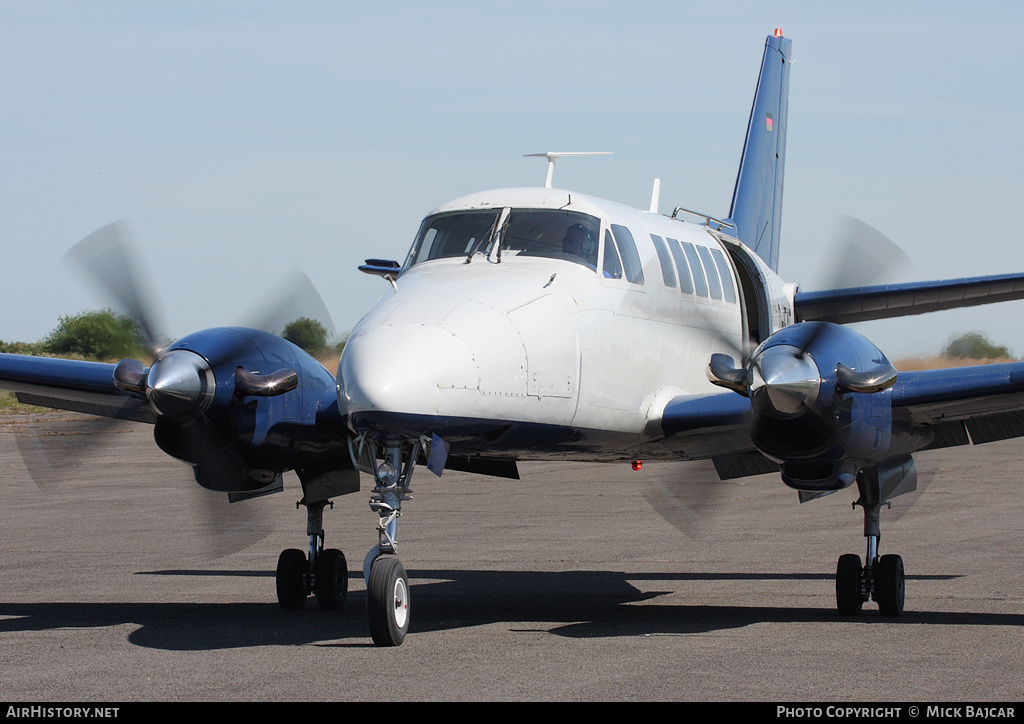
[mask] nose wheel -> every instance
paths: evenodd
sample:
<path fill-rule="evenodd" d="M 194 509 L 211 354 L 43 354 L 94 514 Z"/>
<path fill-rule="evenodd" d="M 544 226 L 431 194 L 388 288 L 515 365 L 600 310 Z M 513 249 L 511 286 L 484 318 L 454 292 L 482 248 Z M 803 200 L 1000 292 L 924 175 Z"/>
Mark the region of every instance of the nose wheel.
<path fill-rule="evenodd" d="M 366 579 L 367 615 L 372 640 L 377 646 L 388 647 L 402 645 L 409 628 L 411 611 L 411 593 L 407 574 L 401 562 L 395 555 L 397 551 L 397 523 L 400 516 L 402 503 L 412 497 L 409 485 L 418 458 L 429 442 L 423 438 L 411 441 L 389 440 L 380 446 L 377 441 L 364 436 L 349 444 L 357 469 L 373 474 L 375 482 L 374 495 L 369 502 L 371 510 L 378 515 L 378 543 L 367 555 L 364 561 L 364 575 Z"/>
<path fill-rule="evenodd" d="M 367 585 L 367 614 L 372 639 L 377 646 L 387 647 L 401 645 L 407 633 L 410 619 L 410 592 L 407 575 L 401 563 L 397 558 L 387 556 L 377 558 L 372 564 Z"/>

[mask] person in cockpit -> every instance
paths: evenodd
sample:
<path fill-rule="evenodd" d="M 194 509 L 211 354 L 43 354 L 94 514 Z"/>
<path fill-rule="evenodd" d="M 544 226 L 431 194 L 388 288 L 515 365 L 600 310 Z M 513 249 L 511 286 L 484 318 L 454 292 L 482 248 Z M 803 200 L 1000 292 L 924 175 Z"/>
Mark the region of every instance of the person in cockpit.
<path fill-rule="evenodd" d="M 562 243 L 562 249 L 563 253 L 579 257 L 592 269 L 596 271 L 597 253 L 597 243 L 591 230 L 581 223 L 577 223 L 567 227 Z"/>

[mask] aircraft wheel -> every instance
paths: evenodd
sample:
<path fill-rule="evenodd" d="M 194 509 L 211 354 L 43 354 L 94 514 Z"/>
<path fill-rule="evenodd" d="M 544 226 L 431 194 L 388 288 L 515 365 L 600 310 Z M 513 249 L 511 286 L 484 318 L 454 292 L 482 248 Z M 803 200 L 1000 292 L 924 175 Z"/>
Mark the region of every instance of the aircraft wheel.
<path fill-rule="evenodd" d="M 328 610 L 336 609 L 342 606 L 347 598 L 348 578 L 347 562 L 341 550 L 327 549 L 322 552 L 317 562 L 315 593 L 320 608 Z"/>
<path fill-rule="evenodd" d="M 372 563 L 367 588 L 367 608 L 369 625 L 372 639 L 377 646 L 398 646 L 403 642 L 408 629 L 410 617 L 410 593 L 407 575 L 401 563 L 397 558 L 387 557 L 379 557 Z"/>
<path fill-rule="evenodd" d="M 300 609 L 304 606 L 308 593 L 306 588 L 307 566 L 306 554 L 300 549 L 285 549 L 279 556 L 276 573 L 276 584 L 278 600 L 282 608 L 292 610 Z"/>
<path fill-rule="evenodd" d="M 879 606 L 880 612 L 883 616 L 897 617 L 903 613 L 905 597 L 905 578 L 904 565 L 902 559 L 899 555 L 886 555 L 881 557 L 875 570 L 875 576 L 874 597 Z"/>
<path fill-rule="evenodd" d="M 836 595 L 838 612 L 842 615 L 851 616 L 859 614 L 863 606 L 862 585 L 863 568 L 859 556 L 855 554 L 846 554 L 839 557 L 836 576 Z"/>

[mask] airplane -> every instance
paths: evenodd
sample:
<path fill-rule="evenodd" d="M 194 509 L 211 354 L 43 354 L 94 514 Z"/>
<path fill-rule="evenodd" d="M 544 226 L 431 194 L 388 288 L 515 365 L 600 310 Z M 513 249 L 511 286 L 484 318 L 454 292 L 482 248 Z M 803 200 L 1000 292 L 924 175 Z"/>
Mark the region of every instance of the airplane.
<path fill-rule="evenodd" d="M 21 402 L 152 424 L 159 449 L 191 465 L 198 484 L 240 501 L 283 490 L 282 473 L 296 472 L 307 517 L 307 547 L 282 551 L 276 569 L 276 596 L 283 609 L 300 609 L 312 595 L 324 610 L 346 603 L 349 571 L 345 553 L 325 546 L 323 513 L 335 497 L 359 492 L 363 475 L 373 481 L 369 508 L 377 517 L 377 541 L 363 560 L 368 628 L 376 646 L 402 645 L 412 620 L 409 578 L 398 556 L 398 524 L 417 467 L 439 476 L 447 469 L 516 480 L 519 460 L 639 464 L 645 460 L 675 461 L 684 477 L 688 461 L 711 460 L 722 480 L 773 472 L 805 502 L 855 485 L 864 520 L 865 554 L 846 553 L 837 562 L 835 585 L 837 613 L 853 617 L 872 599 L 883 616 L 901 616 L 905 603 L 905 570 L 899 554 L 880 554 L 880 511 L 893 498 L 916 488 L 915 453 L 1024 435 L 1024 363 L 900 373 L 876 346 L 846 324 L 1023 298 L 1024 274 L 803 291 L 778 276 L 791 43 L 779 30 L 767 37 L 729 212 L 722 219 L 676 207 L 670 215 L 660 214 L 657 181 L 649 209 L 638 209 L 552 186 L 554 162 L 573 153 L 549 151 L 545 185 L 478 192 L 443 204 L 427 214 L 404 261 L 369 259 L 359 269 L 387 281 L 387 291 L 352 331 L 334 375 L 298 347 L 269 332 L 237 327 L 201 330 L 160 349 L 149 366 L 130 358 L 113 364 L 0 354 L 0 388 L 14 391 Z M 117 259 L 117 244 L 107 228 L 86 239 Z M 126 307 L 140 309 L 132 291 L 123 294 Z"/>

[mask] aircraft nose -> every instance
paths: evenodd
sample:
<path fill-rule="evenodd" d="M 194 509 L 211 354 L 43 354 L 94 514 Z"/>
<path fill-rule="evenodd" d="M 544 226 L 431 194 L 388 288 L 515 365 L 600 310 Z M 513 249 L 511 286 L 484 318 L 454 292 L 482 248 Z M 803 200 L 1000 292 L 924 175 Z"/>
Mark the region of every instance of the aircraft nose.
<path fill-rule="evenodd" d="M 441 390 L 478 390 L 480 377 L 472 353 L 466 343 L 450 332 L 437 326 L 413 323 L 397 323 L 366 329 L 349 340 L 339 365 L 338 377 L 340 405 L 350 414 L 361 412 L 393 412 L 434 415 L 443 413 L 441 402 Z"/>

